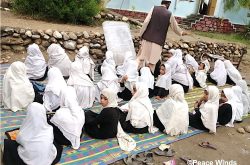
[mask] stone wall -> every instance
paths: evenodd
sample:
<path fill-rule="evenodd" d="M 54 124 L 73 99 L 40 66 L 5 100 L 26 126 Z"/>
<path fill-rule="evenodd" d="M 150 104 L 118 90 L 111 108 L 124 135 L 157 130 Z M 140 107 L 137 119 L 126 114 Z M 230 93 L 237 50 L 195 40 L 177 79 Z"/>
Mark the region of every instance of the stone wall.
<path fill-rule="evenodd" d="M 54 30 L 49 29 L 44 31 L 45 30 L 39 30 L 23 29 L 8 27 L 1 27 L 1 50 L 7 50 L 16 52 L 21 51 L 26 51 L 27 45 L 34 43 L 38 44 L 42 50 L 46 50 L 51 43 L 57 43 L 67 50 L 77 52 L 80 48 L 84 46 L 88 46 L 90 50 L 90 54 L 95 61 L 103 60 L 105 56 L 105 52 L 107 51 L 104 35 L 100 33 L 96 32 L 88 32 L 86 31 L 74 33 L 75 32 L 61 32 Z M 247 49 L 245 47 L 241 47 L 235 44 L 209 43 L 204 42 L 200 41 L 194 42 L 186 42 L 181 40 L 176 42 L 167 42 L 164 46 L 162 56 L 165 60 L 165 56 L 168 50 L 172 48 L 175 49 L 179 48 L 183 50 L 184 53 L 188 53 L 195 57 L 199 61 L 202 56 L 206 53 L 214 54 L 223 56 L 234 61 L 238 61 L 243 54 L 246 54 Z M 136 52 L 138 52 L 140 45 L 140 38 L 136 36 L 133 39 Z"/>

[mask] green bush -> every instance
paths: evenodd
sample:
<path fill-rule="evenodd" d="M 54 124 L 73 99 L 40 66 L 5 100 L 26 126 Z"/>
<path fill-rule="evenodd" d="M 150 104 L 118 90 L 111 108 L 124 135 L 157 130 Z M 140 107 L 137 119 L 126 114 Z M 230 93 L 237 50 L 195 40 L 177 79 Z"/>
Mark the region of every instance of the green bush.
<path fill-rule="evenodd" d="M 100 1 L 102 0 L 13 0 L 13 8 L 19 13 L 27 15 L 30 15 L 34 17 L 43 18 L 50 20 L 53 20 L 73 23 L 78 24 L 82 23 L 84 24 L 88 24 L 92 23 L 92 18 L 100 11 L 102 2 Z"/>

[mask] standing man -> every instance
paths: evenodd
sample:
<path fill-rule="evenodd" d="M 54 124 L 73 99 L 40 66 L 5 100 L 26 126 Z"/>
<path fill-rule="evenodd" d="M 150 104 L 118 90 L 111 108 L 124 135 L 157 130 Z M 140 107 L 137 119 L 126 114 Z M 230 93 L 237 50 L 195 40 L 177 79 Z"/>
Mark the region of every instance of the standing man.
<path fill-rule="evenodd" d="M 144 22 L 140 32 L 140 35 L 142 39 L 140 50 L 139 49 L 137 60 L 140 66 L 145 64 L 149 66 L 152 72 L 154 72 L 156 63 L 160 60 L 161 55 L 162 51 L 162 47 L 164 46 L 169 25 L 172 28 L 175 33 L 181 36 L 183 35 L 187 35 L 187 33 L 183 31 L 182 30 L 178 25 L 174 17 L 170 11 L 168 9 L 171 3 L 171 0 L 162 0 L 161 5 L 162 6 L 154 6 L 148 14 Z"/>

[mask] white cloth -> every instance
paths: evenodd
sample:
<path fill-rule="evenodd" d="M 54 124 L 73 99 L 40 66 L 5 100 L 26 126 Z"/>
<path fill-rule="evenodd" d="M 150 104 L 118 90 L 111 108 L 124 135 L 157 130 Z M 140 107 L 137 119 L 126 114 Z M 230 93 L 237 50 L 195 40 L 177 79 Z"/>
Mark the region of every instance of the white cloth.
<path fill-rule="evenodd" d="M 247 113 L 250 113 L 250 96 L 248 91 L 248 87 L 246 81 L 244 80 L 239 80 L 236 85 L 241 87 L 242 91 L 243 96 L 242 94 L 243 107 L 244 107 L 243 115 L 247 115 Z"/>
<path fill-rule="evenodd" d="M 130 152 L 131 151 L 136 147 L 136 143 L 129 135 L 125 133 L 121 126 L 120 122 L 118 120 L 117 131 L 117 137 L 118 143 L 120 147 L 122 150 Z M 105 88 L 107 89 L 102 90 L 101 94 L 105 96 L 108 100 L 108 105 L 104 108 L 111 107 L 117 107 L 118 105 L 117 100 L 117 96 L 115 92 L 110 88 Z"/>
<path fill-rule="evenodd" d="M 211 71 L 211 75 L 210 73 L 211 78 L 217 82 L 217 86 L 224 86 L 226 84 L 227 78 L 227 72 L 225 68 L 224 62 L 223 62 L 220 60 L 216 60 L 215 64 L 214 65 L 214 69 L 212 73 Z"/>
<path fill-rule="evenodd" d="M 13 62 L 7 70 L 4 76 L 3 81 L 3 99 L 4 107 L 10 109 L 15 112 L 22 109 L 26 108 L 29 104 L 33 102 L 35 95 L 33 87 L 28 78 L 26 74 L 26 68 L 25 64 L 19 61 L 15 62 Z"/>
<path fill-rule="evenodd" d="M 167 64 L 171 66 L 171 75 L 173 75 L 176 71 L 178 64 L 178 60 L 174 57 L 173 56 L 169 58 L 164 64 L 166 67 Z"/>
<path fill-rule="evenodd" d="M 189 89 L 193 89 L 193 79 L 190 74 L 187 68 L 184 64 L 180 64 L 179 66 L 179 63 L 175 71 L 175 72 L 172 76 L 172 78 L 173 80 L 186 86 L 189 86 Z"/>
<path fill-rule="evenodd" d="M 18 154 L 25 164 L 32 165 L 47 165 L 52 164 L 52 163 L 56 157 L 57 153 L 56 147 L 55 147 L 53 143 L 54 137 L 53 132 L 53 128 L 47 123 L 46 112 L 45 108 L 40 104 L 35 102 L 33 102 L 28 106 L 27 111 L 27 115 L 22 124 L 16 140 L 20 145 L 17 147 Z"/>
<path fill-rule="evenodd" d="M 231 80 L 235 83 L 237 83 L 237 81 L 242 80 L 242 77 L 240 73 L 233 65 L 230 60 L 225 60 L 224 63 L 227 73 Z"/>
<path fill-rule="evenodd" d="M 139 82 L 141 82 L 147 85 L 148 88 L 153 89 L 154 89 L 154 77 L 151 72 L 149 67 L 142 67 L 140 71 L 141 72 L 141 76 L 139 76 Z"/>
<path fill-rule="evenodd" d="M 234 103 L 236 107 L 235 118 L 236 121 L 242 121 L 243 111 L 244 111 L 243 108 L 242 92 L 242 91 L 241 87 L 237 86 L 233 86 L 232 89 L 234 95 L 233 100 L 234 98 Z"/>
<path fill-rule="evenodd" d="M 227 99 L 227 102 L 226 103 L 230 104 L 232 108 L 232 117 L 229 123 L 226 124 L 226 126 L 230 127 L 234 127 L 234 122 L 236 114 L 237 106 L 235 103 L 234 96 L 234 92 L 233 94 L 232 88 L 225 88 L 224 87 L 223 92 Z"/>
<path fill-rule="evenodd" d="M 85 117 L 84 112 L 79 105 L 77 101 L 77 98 L 75 90 L 73 87 L 67 86 L 67 87 L 61 90 L 60 98 L 61 99 L 60 108 L 60 109 L 56 111 L 55 115 L 50 120 L 54 125 L 58 127 L 63 134 L 71 143 L 73 149 L 78 149 L 80 146 L 80 134 L 81 136 L 83 126 L 85 122 Z"/>
<path fill-rule="evenodd" d="M 60 70 L 56 67 L 53 67 L 49 69 L 48 74 L 48 82 L 45 88 L 44 94 L 43 97 L 43 105 L 45 106 L 46 110 L 52 112 L 50 111 L 54 110 L 60 106 L 60 94 L 61 90 L 67 86 L 67 85 L 64 79 Z"/>
<path fill-rule="evenodd" d="M 209 64 L 208 60 L 206 60 L 202 62 L 205 66 L 204 69 L 200 70 L 199 68 L 196 72 L 195 70 L 195 75 L 196 79 L 201 87 L 204 88 L 206 88 L 207 87 L 206 82 L 207 77 L 207 73 L 210 68 L 210 64 Z"/>
<path fill-rule="evenodd" d="M 70 76 L 67 82 L 68 85 L 74 87 L 77 95 L 77 99 L 79 104 L 83 109 L 92 107 L 95 99 L 95 88 L 94 84 L 87 75 L 83 72 L 82 65 L 79 61 L 76 61 L 71 64 L 70 72 Z"/>
<path fill-rule="evenodd" d="M 201 105 L 200 107 L 201 119 L 205 127 L 210 130 L 210 133 L 216 133 L 216 125 L 218 117 L 219 99 L 219 89 L 215 86 L 208 86 L 206 90 L 207 90 L 208 94 L 208 101 L 202 104 Z"/>
<path fill-rule="evenodd" d="M 105 55 L 105 59 L 102 64 L 101 68 L 105 67 L 109 67 L 114 73 L 115 75 L 116 73 L 116 67 L 115 69 L 116 65 L 114 60 L 114 56 L 112 51 L 107 51 Z"/>
<path fill-rule="evenodd" d="M 199 66 L 197 62 L 194 58 L 195 57 L 193 57 L 189 54 L 188 53 L 185 57 L 185 63 L 188 67 L 191 66 L 194 71 L 197 71 Z"/>
<path fill-rule="evenodd" d="M 127 110 L 128 112 L 126 119 L 126 121 L 130 121 L 131 125 L 136 128 L 143 128 L 147 126 L 148 126 L 148 129 L 149 133 L 154 133 L 158 130 L 153 126 L 153 114 L 154 110 L 152 106 L 151 102 L 148 96 L 148 89 L 146 85 L 142 83 L 137 82 L 136 85 L 136 91 L 130 101 L 126 104 L 122 106 L 121 107 L 122 110 Z"/>
<path fill-rule="evenodd" d="M 92 79 L 94 82 L 94 69 L 95 65 L 93 61 L 90 57 L 89 55 L 89 51 L 88 47 L 85 46 L 81 48 L 75 58 L 75 61 L 80 61 L 82 65 L 83 72 L 86 74 L 90 74 L 89 75 Z"/>
<path fill-rule="evenodd" d="M 171 73 L 171 67 L 170 65 L 166 63 L 165 65 L 164 63 L 165 67 L 165 74 L 163 75 L 159 75 L 155 85 L 156 86 L 163 88 L 166 90 L 170 90 L 169 89 L 172 84 Z"/>
<path fill-rule="evenodd" d="M 169 90 L 169 96 L 166 100 L 156 111 L 158 117 L 161 122 L 164 126 L 165 129 L 164 132 L 173 136 L 181 134 L 186 134 L 188 130 L 189 120 L 188 111 L 189 113 L 188 105 L 184 97 L 184 92 L 182 86 L 178 84 L 172 84 Z"/>
<path fill-rule="evenodd" d="M 170 52 L 174 55 L 172 56 L 177 59 L 178 65 L 182 65 L 183 63 L 183 59 L 181 58 L 183 58 L 181 49 L 175 49 L 177 50 L 171 49 L 168 51 Z"/>
<path fill-rule="evenodd" d="M 28 78 L 33 79 L 38 79 L 43 77 L 45 73 L 47 65 L 43 55 L 39 48 L 37 44 L 33 43 L 34 44 L 29 45 L 27 49 L 27 56 L 24 62 L 27 68 L 27 74 Z"/>
<path fill-rule="evenodd" d="M 67 54 L 66 54 L 64 49 L 58 44 L 52 44 L 48 47 L 47 52 L 49 57 L 48 62 L 48 67 L 50 68 L 54 67 L 58 67 L 62 73 L 63 76 L 69 76 L 69 71 L 71 63 L 71 62 Z"/>

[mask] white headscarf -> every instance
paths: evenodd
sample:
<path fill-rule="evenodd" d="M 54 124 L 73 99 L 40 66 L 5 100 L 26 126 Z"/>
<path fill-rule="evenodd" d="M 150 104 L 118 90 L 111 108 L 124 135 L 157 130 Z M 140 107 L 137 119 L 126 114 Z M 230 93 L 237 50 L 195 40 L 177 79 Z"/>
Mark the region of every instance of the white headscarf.
<path fill-rule="evenodd" d="M 27 49 L 27 56 L 24 62 L 27 68 L 27 74 L 28 78 L 33 79 L 38 79 L 43 77 L 45 73 L 47 65 L 46 64 L 44 57 L 37 44 L 33 43 L 34 44 L 29 45 Z"/>
<path fill-rule="evenodd" d="M 181 49 L 175 49 L 177 50 L 171 49 L 170 48 L 169 52 L 172 53 L 174 58 L 177 59 L 178 65 L 182 65 L 183 64 L 182 53 Z"/>
<path fill-rule="evenodd" d="M 197 62 L 194 58 L 195 57 L 193 57 L 189 54 L 188 53 L 185 57 L 185 62 L 187 66 L 192 66 L 193 70 L 196 71 L 197 71 L 199 66 Z"/>
<path fill-rule="evenodd" d="M 231 80 L 235 83 L 237 83 L 237 81 L 242 80 L 242 77 L 240 73 L 233 65 L 229 60 L 225 60 L 224 63 L 227 73 Z"/>
<path fill-rule="evenodd" d="M 113 53 L 112 51 L 107 51 L 105 55 L 106 58 L 105 59 L 103 62 L 102 66 L 101 67 L 101 68 L 106 67 L 110 67 L 110 68 L 116 75 L 116 68 L 115 70 L 116 65 L 114 60 Z"/>
<path fill-rule="evenodd" d="M 184 64 L 180 64 L 182 65 L 178 65 L 175 72 L 172 76 L 172 78 L 173 80 L 186 86 L 189 86 L 190 91 L 192 88 L 193 90 L 193 79 L 190 74 L 187 68 Z"/>
<path fill-rule="evenodd" d="M 207 72 L 208 72 L 210 68 L 210 64 L 209 64 L 208 60 L 206 60 L 202 62 L 205 66 L 203 70 L 197 70 L 195 73 L 196 80 L 197 80 L 199 84 L 202 88 L 206 88 L 207 87 L 206 82 L 207 76 Z"/>
<path fill-rule="evenodd" d="M 121 109 L 126 109 L 128 110 L 128 114 L 126 118 L 126 121 L 130 120 L 131 125 L 136 128 L 142 128 L 148 126 L 149 128 L 148 132 L 153 133 L 155 132 L 155 128 L 153 125 L 153 116 L 154 108 L 153 110 L 152 104 L 148 96 L 148 89 L 146 85 L 142 83 L 137 82 L 135 85 L 136 87 L 136 92 L 128 103 L 121 107 Z"/>
<path fill-rule="evenodd" d="M 60 70 L 56 67 L 53 67 L 49 69 L 48 74 L 48 83 L 47 83 L 43 97 L 43 104 L 45 107 L 47 111 L 51 111 L 59 107 L 60 105 L 60 98 L 59 98 L 61 90 L 67 86 L 67 85 L 64 79 Z"/>
<path fill-rule="evenodd" d="M 156 86 L 163 88 L 167 90 L 169 90 L 170 87 L 172 83 L 171 74 L 171 66 L 168 64 L 164 64 L 165 66 L 165 74 L 163 75 L 159 75 L 155 85 Z"/>
<path fill-rule="evenodd" d="M 80 134 L 81 136 L 83 126 L 85 122 L 85 116 L 83 111 L 79 105 L 77 101 L 76 93 L 74 88 L 73 87 L 67 86 L 66 88 L 62 89 L 60 97 L 61 101 L 60 105 L 60 109 L 56 111 L 55 115 L 50 120 L 54 125 L 58 127 L 63 134 L 71 143 L 73 149 L 78 149 L 80 146 Z"/>
<path fill-rule="evenodd" d="M 235 118 L 237 106 L 235 103 L 234 96 L 234 94 L 231 88 L 224 88 L 223 90 L 224 94 L 226 97 L 228 101 L 226 103 L 230 104 L 232 108 L 232 116 L 231 121 L 227 124 L 225 125 L 229 127 L 234 127 L 234 123 L 233 125 Z"/>
<path fill-rule="evenodd" d="M 209 86 L 207 87 L 208 97 L 208 101 L 201 105 L 200 107 L 201 119 L 205 127 L 210 130 L 210 133 L 216 133 L 216 125 L 218 117 L 219 99 L 219 89 L 215 86 Z"/>
<path fill-rule="evenodd" d="M 246 81 L 244 80 L 239 80 L 236 85 L 241 87 L 242 91 L 242 98 L 244 109 L 243 115 L 248 115 L 246 114 L 250 112 L 250 96 L 248 91 L 248 87 Z"/>
<path fill-rule="evenodd" d="M 67 54 L 66 54 L 64 49 L 58 44 L 52 44 L 48 47 L 47 52 L 49 56 L 48 64 L 49 68 L 56 67 L 58 67 L 62 73 L 63 76 L 69 76 L 69 71 L 71 63 L 71 62 Z"/>
<path fill-rule="evenodd" d="M 184 92 L 182 86 L 178 84 L 172 84 L 169 90 L 169 96 L 166 100 L 156 111 L 157 114 L 161 122 L 164 126 L 165 128 L 164 132 L 173 136 L 181 134 L 186 134 L 188 130 L 189 120 L 188 111 L 189 111 L 187 102 L 185 100 L 184 96 Z"/>
<path fill-rule="evenodd" d="M 136 143 L 129 135 L 125 133 L 121 126 L 120 122 L 118 120 L 117 131 L 117 135 L 118 143 L 121 149 L 125 151 L 131 151 L 136 147 Z M 111 107 L 117 107 L 118 105 L 117 100 L 117 96 L 115 92 L 110 88 L 105 88 L 107 89 L 103 89 L 101 93 L 103 95 L 108 99 L 108 105 L 104 108 Z"/>
<path fill-rule="evenodd" d="M 82 64 L 78 61 L 74 61 L 76 62 L 71 63 L 70 71 L 70 75 L 68 80 L 67 83 L 68 85 L 72 86 L 76 85 L 87 86 L 94 86 L 93 82 L 90 79 L 83 71 Z"/>
<path fill-rule="evenodd" d="M 242 92 L 242 91 L 241 87 L 237 86 L 233 86 L 232 89 L 234 96 L 233 98 L 234 102 L 234 103 L 236 106 L 235 120 L 238 121 L 242 121 L 243 111 L 244 111 L 243 108 Z"/>
<path fill-rule="evenodd" d="M 216 60 L 214 67 L 214 71 L 213 72 L 212 71 L 210 75 L 212 79 L 213 79 L 217 82 L 217 86 L 224 86 L 226 84 L 227 78 L 227 72 L 225 68 L 224 62 L 223 62 L 220 60 Z"/>
<path fill-rule="evenodd" d="M 22 124 L 16 140 L 20 145 L 19 145 L 17 150 L 20 157 L 24 162 L 25 164 L 34 165 L 47 165 L 52 164 L 52 163 L 56 157 L 57 153 L 57 151 L 53 143 L 54 137 L 53 132 L 53 128 L 49 125 L 48 125 L 46 117 L 46 110 L 41 104 L 34 102 L 28 106 L 27 111 L 27 115 Z"/>
<path fill-rule="evenodd" d="M 93 61 L 90 57 L 89 54 L 89 50 L 87 46 L 85 46 L 81 48 L 78 53 L 76 57 L 75 58 L 76 61 L 80 61 L 82 65 L 83 71 L 85 74 L 89 74 L 89 75 L 92 79 L 93 81 L 94 79 L 94 69 L 95 65 Z"/>
<path fill-rule="evenodd" d="M 15 62 L 13 62 L 7 70 L 4 76 L 3 81 L 3 102 L 5 107 L 15 112 L 22 109 L 26 108 L 29 104 L 33 102 L 35 95 L 33 87 L 28 78 L 26 74 L 26 68 L 25 64 L 19 61 Z"/>
<path fill-rule="evenodd" d="M 142 82 L 147 85 L 148 88 L 153 89 L 154 89 L 154 77 L 151 72 L 149 67 L 142 67 L 140 71 L 141 72 L 141 76 L 139 78 L 139 82 Z"/>

